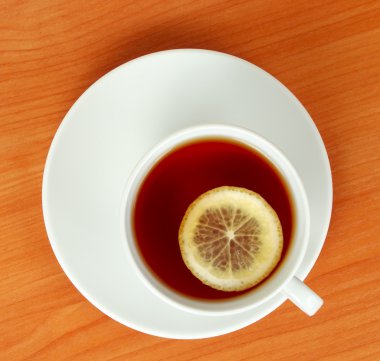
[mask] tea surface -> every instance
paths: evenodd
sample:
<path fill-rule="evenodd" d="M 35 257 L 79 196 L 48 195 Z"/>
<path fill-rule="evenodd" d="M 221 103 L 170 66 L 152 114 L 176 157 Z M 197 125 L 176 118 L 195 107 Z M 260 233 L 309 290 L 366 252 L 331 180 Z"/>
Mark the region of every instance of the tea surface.
<path fill-rule="evenodd" d="M 180 293 L 191 297 L 205 299 L 223 299 L 233 297 L 243 292 L 225 292 L 216 290 L 203 284 L 195 277 L 190 272 L 182 260 L 178 242 L 178 232 L 180 224 L 188 206 L 201 194 L 211 189 L 227 185 L 247 188 L 261 194 L 278 214 L 282 226 L 284 238 L 284 246 L 282 257 L 286 254 L 294 224 L 292 206 L 287 187 L 279 172 L 267 159 L 257 152 L 242 144 L 228 141 L 223 139 L 209 139 L 186 144 L 176 148 L 159 161 L 144 179 L 136 198 L 133 217 L 133 227 L 139 250 L 146 263 L 156 276 L 173 290 Z"/>

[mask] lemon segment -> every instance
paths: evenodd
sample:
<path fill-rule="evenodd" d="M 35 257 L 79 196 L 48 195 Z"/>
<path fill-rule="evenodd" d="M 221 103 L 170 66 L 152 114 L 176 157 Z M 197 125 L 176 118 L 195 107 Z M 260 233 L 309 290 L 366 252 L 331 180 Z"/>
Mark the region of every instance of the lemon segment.
<path fill-rule="evenodd" d="M 182 221 L 179 232 L 179 243 L 182 257 L 187 267 L 199 280 L 213 288 L 225 291 L 239 291 L 247 289 L 257 284 L 269 275 L 276 266 L 280 259 L 283 246 L 283 235 L 280 221 L 276 213 L 268 203 L 258 194 L 245 188 L 225 186 L 210 190 L 197 198 L 188 208 Z"/>

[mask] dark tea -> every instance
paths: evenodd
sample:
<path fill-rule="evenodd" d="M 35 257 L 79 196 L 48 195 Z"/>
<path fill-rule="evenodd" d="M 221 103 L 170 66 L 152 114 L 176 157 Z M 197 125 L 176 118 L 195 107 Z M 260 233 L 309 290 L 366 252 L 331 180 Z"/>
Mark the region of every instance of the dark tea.
<path fill-rule="evenodd" d="M 158 161 L 144 179 L 136 197 L 133 216 L 133 229 L 140 254 L 150 270 L 164 283 L 173 290 L 189 297 L 208 300 L 227 299 L 249 291 L 237 292 L 226 292 L 217 290 L 205 285 L 192 274 L 183 262 L 178 241 L 178 233 L 181 221 L 189 205 L 200 195 L 214 188 L 222 186 L 234 186 L 246 188 L 258 193 L 268 202 L 277 213 L 282 225 L 284 240 L 284 245 L 282 253 L 283 259 L 289 246 L 294 224 L 292 204 L 288 188 L 279 171 L 264 156 L 245 145 L 222 139 L 200 140 L 182 145 L 173 150 Z"/>

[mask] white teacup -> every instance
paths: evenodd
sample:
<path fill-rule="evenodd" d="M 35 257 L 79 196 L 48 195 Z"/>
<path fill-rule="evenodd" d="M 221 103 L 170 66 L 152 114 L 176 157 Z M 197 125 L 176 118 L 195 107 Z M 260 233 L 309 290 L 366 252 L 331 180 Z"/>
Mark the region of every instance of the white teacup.
<path fill-rule="evenodd" d="M 230 314 L 244 311 L 257 306 L 263 303 L 278 293 L 282 292 L 303 311 L 310 316 L 314 315 L 323 304 L 323 300 L 301 281 L 295 275 L 304 257 L 309 240 L 310 220 L 308 201 L 301 181 L 295 170 L 287 158 L 271 143 L 262 137 L 250 131 L 241 128 L 224 125 L 203 125 L 182 130 L 165 139 L 144 156 L 134 169 L 126 185 L 121 208 L 121 230 L 126 250 L 130 254 L 137 273 L 148 288 L 164 301 L 174 306 L 194 313 L 212 315 Z M 259 152 L 274 164 L 285 180 L 290 191 L 295 215 L 295 227 L 289 247 L 280 265 L 272 275 L 250 291 L 238 296 L 221 300 L 210 301 L 190 298 L 174 291 L 158 279 L 150 270 L 141 257 L 132 229 L 133 219 L 133 209 L 136 196 L 145 177 L 153 166 L 163 157 L 174 148 L 186 143 L 211 138 L 225 139 L 243 144 Z"/>

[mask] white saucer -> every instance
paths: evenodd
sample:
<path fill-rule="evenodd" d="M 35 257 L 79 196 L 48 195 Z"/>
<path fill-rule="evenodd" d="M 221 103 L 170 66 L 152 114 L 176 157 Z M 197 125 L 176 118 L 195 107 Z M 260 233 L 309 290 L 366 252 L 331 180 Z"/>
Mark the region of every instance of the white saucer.
<path fill-rule="evenodd" d="M 281 83 L 259 68 L 241 59 L 221 53 L 202 50 L 174 50 L 151 54 L 127 63 L 108 73 L 89 88 L 71 108 L 58 130 L 51 146 L 46 164 L 43 183 L 43 208 L 46 227 L 52 247 L 59 262 L 70 280 L 84 296 L 104 313 L 123 324 L 142 332 L 164 337 L 189 339 L 216 336 L 242 328 L 264 317 L 285 301 L 285 296 L 278 295 L 263 305 L 240 314 L 220 317 L 194 315 L 167 305 L 144 287 L 130 266 L 130 259 L 126 258 L 119 235 L 119 210 L 122 192 L 127 178 L 135 164 L 145 152 L 164 137 L 179 129 L 202 123 L 223 123 L 249 128 L 269 139 L 286 154 L 297 170 L 305 186 L 311 209 L 311 242 L 297 275 L 303 280 L 314 264 L 322 248 L 329 224 L 332 205 L 332 178 L 326 151 L 316 127 L 308 114 L 299 102 Z"/>

